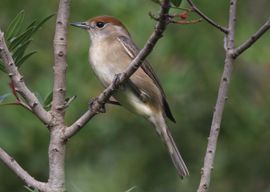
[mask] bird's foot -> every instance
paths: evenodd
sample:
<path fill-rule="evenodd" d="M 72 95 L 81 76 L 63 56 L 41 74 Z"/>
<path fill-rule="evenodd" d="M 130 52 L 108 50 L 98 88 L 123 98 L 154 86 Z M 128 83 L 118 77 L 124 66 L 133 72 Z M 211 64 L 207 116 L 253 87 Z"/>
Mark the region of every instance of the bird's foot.
<path fill-rule="evenodd" d="M 98 100 L 98 98 L 93 98 L 95 99 L 90 99 L 89 102 L 89 110 L 92 111 L 95 105 L 100 104 L 100 106 L 96 112 L 99 113 L 105 113 L 106 111 L 105 103 L 100 103 Z"/>
<path fill-rule="evenodd" d="M 121 73 L 117 73 L 119 74 L 115 74 L 114 78 L 112 82 L 113 88 L 115 89 L 120 88 L 118 89 L 123 89 L 124 86 L 120 84 L 119 86 L 120 81 Z"/>

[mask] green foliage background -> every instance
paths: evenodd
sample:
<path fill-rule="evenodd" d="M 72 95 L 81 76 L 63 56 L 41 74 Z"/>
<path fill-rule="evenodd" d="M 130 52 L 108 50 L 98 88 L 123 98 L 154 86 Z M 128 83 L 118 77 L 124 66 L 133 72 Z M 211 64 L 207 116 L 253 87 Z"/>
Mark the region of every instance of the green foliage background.
<path fill-rule="evenodd" d="M 133 192 L 195 191 L 198 185 L 214 106 L 220 77 L 223 69 L 224 54 L 223 49 L 223 37 L 221 33 L 203 21 L 199 24 L 186 26 L 170 25 L 164 36 L 149 58 L 163 85 L 173 112 L 177 120 L 177 124 L 169 123 L 176 141 L 192 175 L 182 181 L 178 178 L 168 155 L 165 149 L 149 123 L 117 106 L 108 106 L 106 114 L 98 115 L 67 144 L 66 169 L 67 187 L 69 192 L 105 192 L 123 192 L 134 187 Z M 246 192 L 258 191 L 264 192 L 270 191 L 269 179 L 270 175 L 270 93 L 270 57 L 269 52 L 270 32 L 268 32 L 250 49 L 236 61 L 228 99 L 225 109 L 221 132 L 210 191 L 225 192 L 229 191 Z M 6 106 L 0 108 L 0 146 L 6 150 L 28 171 L 36 178 L 43 180 L 47 178 L 48 170 L 47 150 L 49 135 L 47 129 L 29 112 L 20 107 Z M 96 79 L 88 64 L 88 33 L 79 29 L 70 27 L 68 38 L 68 65 L 67 78 L 68 96 L 78 96 L 67 112 L 66 120 L 69 125 L 86 110 L 89 98 L 96 96 L 102 90 L 102 86 Z M 120 18 L 130 31 L 135 42 L 141 47 L 153 29 L 154 21 L 149 18 L 148 11 L 158 11 L 158 6 L 150 1 L 141 0 L 133 1 L 129 0 L 93 1 L 79 0 L 71 2 L 71 14 L 70 21 L 83 21 L 93 16 L 107 14 Z M 20 68 L 28 86 L 43 98 L 52 90 L 53 41 L 55 16 L 35 35 L 30 49 L 39 51 Z M 43 18 L 57 11 L 58 1 L 29 1 L 2 0 L 0 8 L 0 26 L 3 31 L 20 10 L 25 9 L 27 24 L 36 19 Z M 270 3 L 266 0 L 256 1 L 239 1 L 236 40 L 237 46 L 260 27 L 269 16 Z M 226 25 L 229 1 L 195 1 L 202 10 L 221 24 Z M 4 164 L 0 162 L 0 191 L 24 192 L 23 184 Z M 0 73 L 0 96 L 10 91 L 8 85 L 9 79 L 4 73 Z"/>

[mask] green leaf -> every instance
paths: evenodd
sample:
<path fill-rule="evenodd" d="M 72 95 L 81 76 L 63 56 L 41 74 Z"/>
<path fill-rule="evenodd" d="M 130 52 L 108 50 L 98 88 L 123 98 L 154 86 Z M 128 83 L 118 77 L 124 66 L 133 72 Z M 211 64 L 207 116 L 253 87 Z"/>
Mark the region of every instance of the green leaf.
<path fill-rule="evenodd" d="M 33 192 L 39 192 L 38 189 L 34 188 L 36 189 L 33 189 L 27 186 L 23 186 L 28 190 L 26 191 Z"/>
<path fill-rule="evenodd" d="M 22 58 L 24 54 L 26 49 L 32 40 L 33 39 L 30 39 L 24 42 L 24 43 L 19 45 L 16 49 L 16 50 L 13 54 L 12 56 L 14 60 L 15 58 L 15 63 Z"/>
<path fill-rule="evenodd" d="M 171 2 L 175 7 L 179 7 L 182 1 L 183 0 L 171 0 Z"/>
<path fill-rule="evenodd" d="M 38 23 L 36 27 L 35 26 L 35 31 L 36 31 L 40 28 L 41 28 L 44 23 L 45 25 L 45 21 L 46 22 L 51 18 L 54 16 L 55 16 L 55 14 L 51 14 L 53 15 L 50 15 L 46 17 Z"/>
<path fill-rule="evenodd" d="M 76 99 L 77 96 L 73 96 L 69 98 L 66 98 L 65 101 L 65 108 L 67 108 L 71 103 L 72 102 Z"/>
<path fill-rule="evenodd" d="M 136 190 L 137 186 L 134 186 L 132 187 L 126 191 L 124 192 L 129 192 L 134 191 L 135 188 Z"/>
<path fill-rule="evenodd" d="M 17 37 L 16 37 L 12 40 L 10 45 L 9 48 L 11 50 L 15 49 L 19 44 L 23 44 L 25 41 L 29 40 L 40 27 L 47 21 L 52 17 L 55 15 L 53 14 L 48 16 L 42 20 L 36 25 L 35 26 L 36 22 L 37 21 L 32 22 L 23 33 L 22 33 Z"/>
<path fill-rule="evenodd" d="M 45 97 L 43 105 L 45 108 L 49 108 L 51 105 L 51 104 L 53 97 L 53 92 L 52 91 Z"/>
<path fill-rule="evenodd" d="M 38 20 L 34 20 L 33 22 L 28 25 L 26 29 L 28 29 L 34 26 L 35 26 L 35 25 L 37 21 Z"/>
<path fill-rule="evenodd" d="M 35 31 L 34 32 L 34 27 L 32 27 L 28 29 L 21 34 L 17 37 L 16 36 L 10 44 L 9 48 L 10 50 L 14 50 L 19 44 L 23 44 L 25 41 L 29 40 L 31 36 L 32 36 Z"/>
<path fill-rule="evenodd" d="M 24 20 L 24 10 L 23 10 L 19 12 L 16 16 L 11 22 L 8 27 L 6 33 L 6 39 L 9 40 L 19 32 L 21 28 L 22 24 Z"/>
<path fill-rule="evenodd" d="M 4 103 L 2 102 L 8 97 L 12 95 L 11 93 L 7 93 L 3 95 L 0 95 L 0 103 Z"/>
<path fill-rule="evenodd" d="M 30 57 L 38 51 L 34 51 L 32 52 L 31 52 L 23 56 L 16 64 L 17 67 L 19 67 Z"/>

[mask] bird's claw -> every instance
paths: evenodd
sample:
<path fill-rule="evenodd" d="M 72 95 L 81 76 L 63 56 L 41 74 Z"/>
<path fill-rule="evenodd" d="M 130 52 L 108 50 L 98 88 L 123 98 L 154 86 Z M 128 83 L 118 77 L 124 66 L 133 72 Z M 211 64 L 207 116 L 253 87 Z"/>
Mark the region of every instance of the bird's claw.
<path fill-rule="evenodd" d="M 112 84 L 114 87 L 115 90 L 117 87 L 121 88 L 121 86 L 119 84 L 121 73 L 117 73 L 119 74 L 115 74 L 114 79 L 113 78 Z M 116 87 L 116 85 L 117 85 L 117 86 Z"/>
<path fill-rule="evenodd" d="M 96 101 L 97 102 L 99 103 L 98 98 L 93 98 L 95 99 L 90 99 L 89 102 L 89 110 L 92 111 L 93 110 L 93 106 L 94 106 Z M 101 107 L 97 110 L 97 113 L 105 113 L 106 111 L 105 103 L 100 103 Z"/>

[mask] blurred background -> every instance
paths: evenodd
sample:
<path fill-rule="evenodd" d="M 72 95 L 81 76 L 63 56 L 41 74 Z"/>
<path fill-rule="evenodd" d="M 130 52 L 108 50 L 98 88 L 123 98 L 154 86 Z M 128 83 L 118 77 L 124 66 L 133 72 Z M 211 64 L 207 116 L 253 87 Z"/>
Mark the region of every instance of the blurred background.
<path fill-rule="evenodd" d="M 107 113 L 98 115 L 92 120 L 74 137 L 68 142 L 66 160 L 66 184 L 69 192 L 124 192 L 132 189 L 132 192 L 173 192 L 180 191 L 191 192 L 197 189 L 211 122 L 212 114 L 224 61 L 223 34 L 204 22 L 194 25 L 170 25 L 162 38 L 148 59 L 158 75 L 166 93 L 177 123 L 169 123 L 174 137 L 190 171 L 190 177 L 180 180 L 177 175 L 169 156 L 162 143 L 149 123 L 118 106 L 107 106 Z M 259 191 L 270 192 L 270 56 L 269 52 L 270 32 L 267 32 L 256 44 L 236 60 L 229 93 L 229 98 L 225 108 L 211 183 L 210 191 L 226 192 L 230 191 L 245 192 Z M 21 107 L 11 106 L 0 106 L 0 145 L 36 178 L 45 181 L 48 174 L 48 164 L 47 151 L 49 136 L 47 129 L 30 113 Z M 122 0 L 100 1 L 78 0 L 71 3 L 70 22 L 82 21 L 97 15 L 112 15 L 120 18 L 127 27 L 138 46 L 142 47 L 153 30 L 154 22 L 148 15 L 148 11 L 157 12 L 160 7 L 149 0 Z M 88 34 L 81 29 L 69 27 L 68 48 L 67 96 L 78 96 L 67 110 L 66 121 L 69 125 L 88 109 L 88 101 L 100 93 L 103 89 L 88 65 Z M 47 22 L 35 35 L 33 42 L 28 50 L 38 50 L 20 69 L 28 86 L 38 95 L 43 98 L 52 90 L 53 42 L 55 17 Z M 37 19 L 41 19 L 57 11 L 58 1 L 29 1 L 1 0 L 0 15 L 0 27 L 3 31 L 19 11 L 25 9 L 26 25 Z M 255 1 L 254 0 L 239 1 L 236 40 L 237 45 L 244 41 L 262 25 L 269 16 L 270 5 L 268 0 Z M 225 26 L 228 14 L 228 1 L 217 1 L 205 0 L 197 3 L 198 7 L 219 23 Z M 0 191 L 24 192 L 23 183 L 0 161 Z M 0 71 L 0 96 L 10 91 L 8 84 L 9 78 Z M 178 9 L 171 12 L 179 13 Z M 194 15 L 190 18 L 198 18 Z M 185 2 L 181 5 L 186 6 Z"/>

